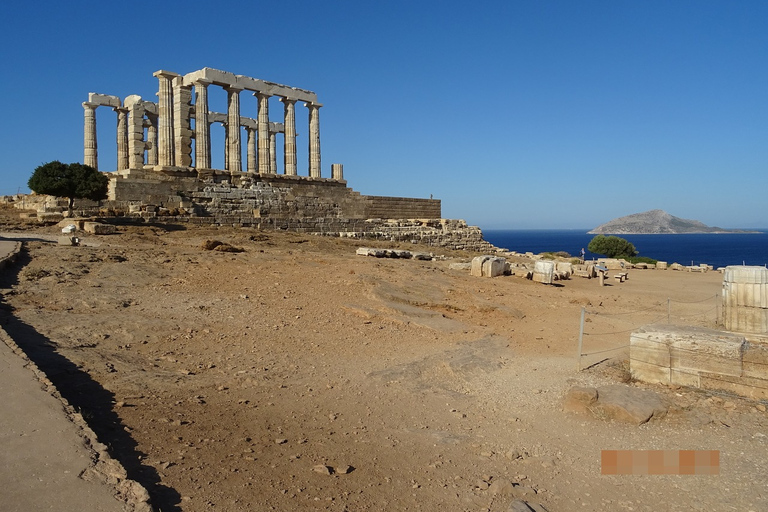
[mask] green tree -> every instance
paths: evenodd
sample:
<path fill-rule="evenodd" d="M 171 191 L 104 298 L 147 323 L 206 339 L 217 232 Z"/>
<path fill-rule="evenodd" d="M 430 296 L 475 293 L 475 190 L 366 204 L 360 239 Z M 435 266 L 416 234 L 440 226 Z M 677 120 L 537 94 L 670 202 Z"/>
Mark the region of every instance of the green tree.
<path fill-rule="evenodd" d="M 71 216 L 75 198 L 98 201 L 106 198 L 109 180 L 107 176 L 101 173 L 92 167 L 78 163 L 66 164 L 59 161 L 53 161 L 37 167 L 28 181 L 29 188 L 39 194 L 45 194 L 60 197 L 69 198 L 68 209 Z"/>
<path fill-rule="evenodd" d="M 630 258 L 637 255 L 638 252 L 632 243 L 620 237 L 612 236 L 597 235 L 589 243 L 588 250 L 593 253 L 603 255 L 610 258 Z"/>

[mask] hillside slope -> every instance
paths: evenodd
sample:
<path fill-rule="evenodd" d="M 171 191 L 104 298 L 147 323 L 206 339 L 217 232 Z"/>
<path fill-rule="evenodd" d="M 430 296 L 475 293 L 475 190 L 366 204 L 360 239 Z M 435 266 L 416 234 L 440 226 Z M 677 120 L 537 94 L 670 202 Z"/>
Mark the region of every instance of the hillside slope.
<path fill-rule="evenodd" d="M 591 230 L 588 234 L 672 234 L 695 233 L 713 233 L 744 232 L 741 230 L 724 229 L 717 227 L 710 227 L 700 221 L 678 218 L 662 210 L 657 209 L 641 213 L 633 214 L 615 219 L 601 225 Z"/>

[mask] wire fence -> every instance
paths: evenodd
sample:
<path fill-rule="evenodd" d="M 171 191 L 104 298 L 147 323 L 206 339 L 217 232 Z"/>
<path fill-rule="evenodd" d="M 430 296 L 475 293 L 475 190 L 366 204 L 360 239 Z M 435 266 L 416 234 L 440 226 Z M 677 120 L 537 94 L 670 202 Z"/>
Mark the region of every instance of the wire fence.
<path fill-rule="evenodd" d="M 611 358 L 628 355 L 630 334 L 643 326 L 651 324 L 669 324 L 715 328 L 721 325 L 721 296 L 716 294 L 692 301 L 685 301 L 668 298 L 665 302 L 661 301 L 640 309 L 609 313 L 593 308 L 589 309 L 582 307 L 578 341 L 577 364 L 579 371 Z"/>

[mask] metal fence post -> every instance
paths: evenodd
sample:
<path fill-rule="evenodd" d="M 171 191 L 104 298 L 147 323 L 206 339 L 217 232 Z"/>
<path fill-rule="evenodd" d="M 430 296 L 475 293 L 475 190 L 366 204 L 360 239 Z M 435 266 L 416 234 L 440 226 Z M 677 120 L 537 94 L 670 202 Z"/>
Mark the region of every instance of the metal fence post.
<path fill-rule="evenodd" d="M 577 367 L 577 371 L 581 372 L 581 361 L 583 341 L 584 328 L 585 318 L 585 307 L 581 307 L 580 329 L 578 341 Z"/>

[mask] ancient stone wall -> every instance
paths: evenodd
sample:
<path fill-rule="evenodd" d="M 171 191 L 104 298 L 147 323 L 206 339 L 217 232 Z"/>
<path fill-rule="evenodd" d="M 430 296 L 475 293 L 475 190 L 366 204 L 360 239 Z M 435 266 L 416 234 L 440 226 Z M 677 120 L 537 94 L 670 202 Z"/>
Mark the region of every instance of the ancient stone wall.
<path fill-rule="evenodd" d="M 365 217 L 370 218 L 391 218 L 402 219 L 425 218 L 434 218 L 436 219 L 441 217 L 441 201 L 433 199 L 425 199 L 394 197 L 370 196 L 365 196 L 366 206 Z"/>
<path fill-rule="evenodd" d="M 696 327 L 663 325 L 650 325 L 632 332 L 630 339 L 630 370 L 633 378 L 643 382 L 694 387 L 707 390 L 725 391 L 760 400 L 768 399 L 768 337 L 761 335 L 744 335 Z"/>

